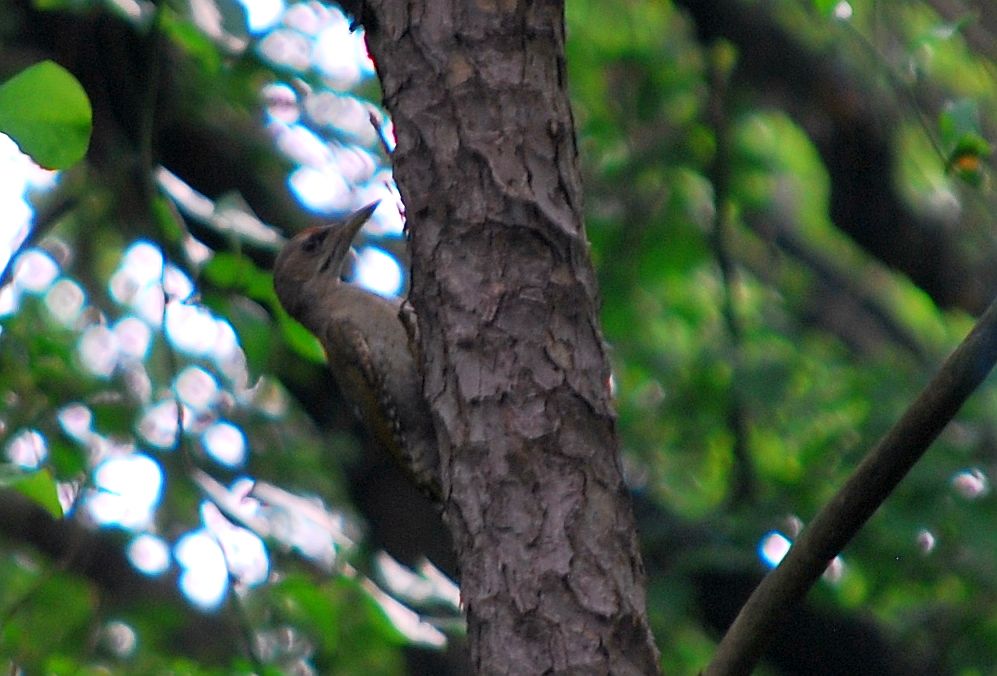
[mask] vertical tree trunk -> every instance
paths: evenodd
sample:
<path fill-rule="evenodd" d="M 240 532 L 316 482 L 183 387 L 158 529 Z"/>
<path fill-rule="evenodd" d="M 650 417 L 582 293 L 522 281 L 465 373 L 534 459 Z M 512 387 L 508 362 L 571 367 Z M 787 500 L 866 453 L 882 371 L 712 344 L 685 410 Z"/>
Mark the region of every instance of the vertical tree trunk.
<path fill-rule="evenodd" d="M 444 517 L 454 536 L 468 621 L 471 661 L 478 673 L 537 674 L 544 673 L 657 674 L 657 653 L 647 624 L 643 570 L 629 500 L 622 481 L 614 419 L 608 387 L 609 370 L 597 318 L 597 290 L 581 218 L 581 193 L 573 126 L 565 82 L 563 5 L 562 1 L 480 0 L 474 2 L 373 0 L 358 9 L 398 136 L 394 164 L 412 235 L 413 278 L 411 300 L 419 316 L 428 396 L 441 440 L 441 478 L 445 496 Z"/>

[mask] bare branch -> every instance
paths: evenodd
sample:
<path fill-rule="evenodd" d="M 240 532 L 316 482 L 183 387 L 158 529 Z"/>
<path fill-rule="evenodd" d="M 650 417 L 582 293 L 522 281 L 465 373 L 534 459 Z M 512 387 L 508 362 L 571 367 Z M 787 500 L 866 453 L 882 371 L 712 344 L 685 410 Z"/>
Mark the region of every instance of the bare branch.
<path fill-rule="evenodd" d="M 722 640 L 713 660 L 705 672 L 707 676 L 747 674 L 762 656 L 768 640 L 789 612 L 803 597 L 824 571 L 829 563 L 853 537 L 923 454 L 991 370 L 997 360 L 997 304 L 996 300 L 899 420 L 867 455 L 839 491 L 806 528 L 777 569 L 768 575 L 754 591 Z"/>

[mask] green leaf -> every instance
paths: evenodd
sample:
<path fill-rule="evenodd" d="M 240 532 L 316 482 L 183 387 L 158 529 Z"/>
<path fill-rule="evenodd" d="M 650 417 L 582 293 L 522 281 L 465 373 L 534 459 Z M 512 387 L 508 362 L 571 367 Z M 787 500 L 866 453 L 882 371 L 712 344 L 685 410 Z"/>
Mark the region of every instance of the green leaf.
<path fill-rule="evenodd" d="M 181 244 L 186 233 L 181 226 L 179 215 L 170 201 L 161 195 L 157 195 L 152 199 L 151 206 L 153 215 L 166 242 L 175 245 Z"/>
<path fill-rule="evenodd" d="M 89 406 L 93 416 L 94 427 L 101 432 L 113 436 L 122 436 L 127 434 L 134 425 L 137 413 L 130 399 L 123 397 L 117 397 L 111 392 L 107 392 L 108 396 L 99 398 L 102 400 L 91 402 Z"/>
<path fill-rule="evenodd" d="M 220 289 L 238 291 L 261 303 L 270 304 L 276 303 L 276 296 L 273 287 L 272 275 L 262 270 L 249 258 L 238 254 L 221 252 L 214 255 L 202 270 L 202 276 Z"/>
<path fill-rule="evenodd" d="M 339 633 L 337 629 L 341 623 L 343 607 L 335 602 L 333 598 L 312 581 L 297 575 L 290 575 L 285 579 L 273 585 L 270 590 L 275 606 L 284 618 L 313 632 L 315 636 L 332 643 L 330 647 L 334 647 Z"/>
<path fill-rule="evenodd" d="M 828 17 L 833 16 L 835 10 L 840 0 L 813 0 L 814 7 L 821 16 Z"/>
<path fill-rule="evenodd" d="M 64 514 L 58 498 L 56 483 L 50 472 L 46 469 L 30 472 L 24 472 L 14 467 L 7 465 L 0 468 L 0 486 L 10 487 L 20 492 L 41 506 L 55 518 L 62 518 Z"/>
<path fill-rule="evenodd" d="M 44 61 L 26 69 L 0 86 L 0 130 L 13 138 L 20 148 L 42 166 L 51 169 L 64 169 L 79 161 L 86 154 L 92 127 L 92 112 L 89 100 L 78 80 L 62 67 L 51 61 Z"/>
<path fill-rule="evenodd" d="M 283 336 L 288 346 L 301 356 L 315 363 L 325 363 L 326 359 L 325 352 L 319 340 L 302 325 L 281 310 L 278 321 Z"/>
<path fill-rule="evenodd" d="M 214 75 L 220 73 L 221 63 L 221 57 L 217 48 L 192 22 L 179 18 L 168 12 L 164 12 L 162 18 L 162 25 L 164 33 L 176 44 L 194 59 L 207 74 Z"/>
<path fill-rule="evenodd" d="M 71 478 L 84 475 L 87 469 L 86 452 L 78 446 L 57 438 L 49 440 L 49 462 L 56 475 L 65 478 Z"/>

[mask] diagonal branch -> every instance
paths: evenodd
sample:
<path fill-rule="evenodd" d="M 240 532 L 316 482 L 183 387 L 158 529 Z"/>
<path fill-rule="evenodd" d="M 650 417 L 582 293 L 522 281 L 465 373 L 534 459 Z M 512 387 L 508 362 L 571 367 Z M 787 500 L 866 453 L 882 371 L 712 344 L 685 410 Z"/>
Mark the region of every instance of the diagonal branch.
<path fill-rule="evenodd" d="M 749 673 L 760 658 L 776 628 L 822 574 L 830 561 L 853 537 L 923 454 L 997 362 L 997 301 L 993 301 L 976 325 L 900 419 L 867 455 L 839 491 L 806 528 L 780 565 L 762 581 L 752 594 L 719 645 L 717 652 L 705 673 L 709 676 Z"/>

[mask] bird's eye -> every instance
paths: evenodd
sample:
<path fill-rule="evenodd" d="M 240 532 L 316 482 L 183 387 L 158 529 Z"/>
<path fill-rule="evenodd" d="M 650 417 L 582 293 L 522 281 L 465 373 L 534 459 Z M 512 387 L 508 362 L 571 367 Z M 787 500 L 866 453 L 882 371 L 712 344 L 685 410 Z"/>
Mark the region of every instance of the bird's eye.
<path fill-rule="evenodd" d="M 303 251 L 307 253 L 313 253 L 319 250 L 321 244 L 325 237 L 326 233 L 325 231 L 319 231 L 312 234 L 305 239 L 302 245 Z"/>

